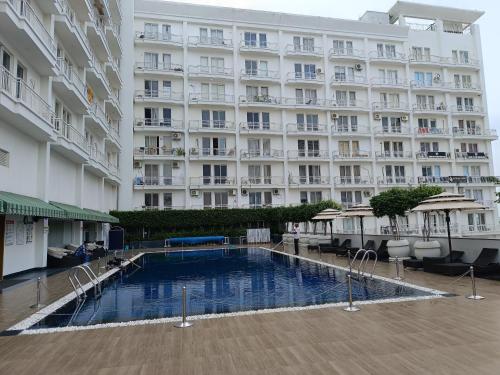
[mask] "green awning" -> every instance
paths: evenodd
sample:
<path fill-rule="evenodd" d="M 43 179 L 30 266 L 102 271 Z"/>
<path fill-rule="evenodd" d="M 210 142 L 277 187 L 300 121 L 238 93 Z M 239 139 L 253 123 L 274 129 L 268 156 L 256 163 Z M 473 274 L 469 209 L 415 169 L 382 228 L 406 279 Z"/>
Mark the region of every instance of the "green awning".
<path fill-rule="evenodd" d="M 107 223 L 119 223 L 119 219 L 109 214 L 94 210 L 88 209 L 86 209 L 84 210 L 92 213 L 97 216 L 98 216 L 98 219 L 94 221 L 97 221 Z"/>
<path fill-rule="evenodd" d="M 93 221 L 99 221 L 99 216 L 93 213 L 88 210 L 82 209 L 76 206 L 57 202 L 51 202 L 49 203 L 61 209 L 65 212 L 65 218 L 70 220 Z"/>
<path fill-rule="evenodd" d="M 52 218 L 65 218 L 65 212 L 61 209 L 37 198 L 35 198 L 8 192 L 0 192 L 0 212 L 6 214 Z"/>

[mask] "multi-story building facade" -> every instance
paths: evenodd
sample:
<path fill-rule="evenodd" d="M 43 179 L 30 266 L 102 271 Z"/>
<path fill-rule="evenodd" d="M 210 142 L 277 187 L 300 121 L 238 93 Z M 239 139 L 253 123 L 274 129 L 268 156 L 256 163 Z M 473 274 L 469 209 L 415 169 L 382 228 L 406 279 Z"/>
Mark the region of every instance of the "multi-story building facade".
<path fill-rule="evenodd" d="M 81 244 L 83 240 L 102 240 L 102 222 L 110 221 L 101 214 L 116 208 L 120 177 L 118 167 L 118 157 L 121 149 L 119 135 L 122 114 L 119 93 L 122 83 L 120 68 L 122 49 L 120 31 L 122 14 L 120 0 L 0 0 L 0 54 L 2 63 L 0 71 L 0 235 L 4 275 L 46 265 L 47 247 L 68 244 Z"/>
<path fill-rule="evenodd" d="M 489 208 L 485 212 L 465 214 L 455 220 L 459 232 L 490 228 L 496 217 L 491 141 L 497 136 L 488 123 L 479 29 L 475 22 L 482 12 L 398 2 L 388 13 L 368 12 L 358 21 L 312 17 L 247 10 L 139 0 L 135 2 L 135 50 L 126 60 L 134 60 L 133 191 L 124 201 L 133 203 L 129 209 L 155 209 L 277 206 L 333 199 L 345 206 L 367 202 L 374 194 L 394 186 L 406 187 L 429 183 L 476 198 Z M 444 219 L 436 215 L 436 225 Z"/>

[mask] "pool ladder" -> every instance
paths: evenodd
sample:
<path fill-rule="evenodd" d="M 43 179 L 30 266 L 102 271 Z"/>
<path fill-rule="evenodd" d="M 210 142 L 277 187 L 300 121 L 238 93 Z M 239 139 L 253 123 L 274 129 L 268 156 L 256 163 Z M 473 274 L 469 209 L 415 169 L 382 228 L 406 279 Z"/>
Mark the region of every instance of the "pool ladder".
<path fill-rule="evenodd" d="M 367 264 L 370 258 L 370 254 L 373 253 L 375 258 L 374 261 L 371 272 L 369 275 L 370 278 L 372 278 L 377 262 L 378 258 L 377 253 L 373 250 L 369 250 L 359 249 L 356 253 L 352 260 L 349 264 L 350 273 L 352 277 L 352 269 L 355 263 L 358 258 L 358 255 L 363 254 L 357 268 L 357 279 L 359 280 L 367 275 L 365 272 Z"/>
<path fill-rule="evenodd" d="M 78 301 L 83 301 L 86 297 L 86 293 L 80 280 L 77 276 L 82 270 L 86 276 L 90 281 L 93 285 L 94 289 L 94 294 L 98 299 L 102 293 L 101 282 L 99 279 L 88 265 L 84 264 L 85 265 L 79 265 L 72 268 L 68 271 L 68 278 L 75 293 Z"/>

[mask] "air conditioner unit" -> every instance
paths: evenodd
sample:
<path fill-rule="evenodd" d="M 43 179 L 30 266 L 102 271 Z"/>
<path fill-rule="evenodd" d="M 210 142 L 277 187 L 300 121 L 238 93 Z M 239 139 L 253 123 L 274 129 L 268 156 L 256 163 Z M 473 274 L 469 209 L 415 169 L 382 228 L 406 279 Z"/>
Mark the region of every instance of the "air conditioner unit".
<path fill-rule="evenodd" d="M 439 73 L 436 73 L 434 76 L 433 81 L 435 82 L 439 82 L 441 78 Z"/>
<path fill-rule="evenodd" d="M 234 196 L 238 195 L 237 194 L 237 190 L 236 189 L 232 189 L 231 191 L 230 189 L 229 195 Z"/>
<path fill-rule="evenodd" d="M 179 167 L 180 169 L 180 165 L 179 161 L 173 161 L 172 164 L 172 168 L 178 169 Z"/>
<path fill-rule="evenodd" d="M 243 196 L 247 196 L 248 194 L 248 190 L 246 189 L 241 189 L 241 195 Z"/>
<path fill-rule="evenodd" d="M 401 115 L 401 121 L 405 122 L 408 121 L 408 116 L 407 115 L 403 115 L 402 117 Z"/>
<path fill-rule="evenodd" d="M 317 68 L 316 70 L 316 74 L 321 74 L 322 73 L 322 69 L 321 68 Z"/>
<path fill-rule="evenodd" d="M 363 194 L 365 197 L 371 197 L 371 192 L 369 191 L 364 191 Z"/>
<path fill-rule="evenodd" d="M 380 113 L 374 113 L 373 115 L 373 119 L 378 121 L 381 120 L 381 116 Z"/>
<path fill-rule="evenodd" d="M 135 168 L 133 169 L 140 169 L 142 167 L 142 163 L 139 161 L 134 161 L 133 167 Z"/>
<path fill-rule="evenodd" d="M 358 64 L 360 63 L 356 64 L 355 63 L 354 69 L 357 71 L 362 71 L 363 67 L 362 64 Z"/>
<path fill-rule="evenodd" d="M 336 113 L 331 113 L 331 120 L 337 120 L 338 116 L 338 114 Z"/>
<path fill-rule="evenodd" d="M 177 133 L 173 133 L 172 135 L 172 139 L 175 140 L 179 140 L 181 139 L 181 135 L 183 134 L 179 133 L 175 132 Z"/>
<path fill-rule="evenodd" d="M 200 193 L 199 190 L 191 190 L 191 197 L 198 197 Z"/>
<path fill-rule="evenodd" d="M 272 194 L 275 195 L 280 195 L 280 193 L 279 189 L 273 189 Z"/>

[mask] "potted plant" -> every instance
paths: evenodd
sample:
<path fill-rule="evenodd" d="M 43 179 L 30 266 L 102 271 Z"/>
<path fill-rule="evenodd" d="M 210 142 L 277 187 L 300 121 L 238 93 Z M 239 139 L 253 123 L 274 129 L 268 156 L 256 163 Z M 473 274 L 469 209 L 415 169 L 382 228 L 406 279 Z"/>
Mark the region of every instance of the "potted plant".
<path fill-rule="evenodd" d="M 403 217 L 408 209 L 410 204 L 410 198 L 408 190 L 399 188 L 392 188 L 377 195 L 371 198 L 370 203 L 373 210 L 373 214 L 378 218 L 386 216 L 389 218 L 390 230 L 393 236 L 393 239 L 388 241 L 387 244 L 388 252 L 391 257 L 408 257 L 410 253 L 409 241 L 405 239 L 401 239 L 398 221 L 398 216 Z"/>

